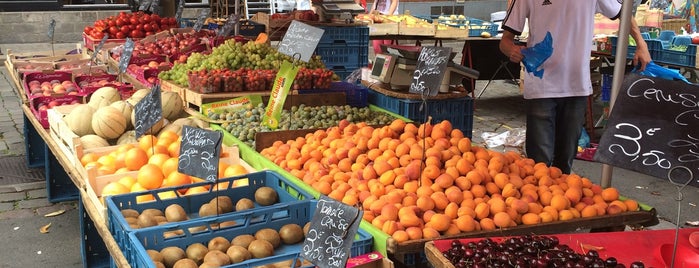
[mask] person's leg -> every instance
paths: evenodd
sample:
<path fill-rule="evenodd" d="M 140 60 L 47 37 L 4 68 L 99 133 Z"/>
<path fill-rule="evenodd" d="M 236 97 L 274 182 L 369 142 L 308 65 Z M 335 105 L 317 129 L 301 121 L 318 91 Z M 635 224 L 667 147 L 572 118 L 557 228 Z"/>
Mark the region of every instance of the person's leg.
<path fill-rule="evenodd" d="M 573 161 L 577 152 L 578 141 L 581 133 L 585 118 L 586 105 L 587 97 L 571 97 L 558 99 L 555 128 L 555 147 L 552 165 L 558 167 L 565 174 L 570 174 Z"/>
<path fill-rule="evenodd" d="M 381 52 L 381 44 L 385 43 L 384 42 L 384 40 L 372 40 L 372 44 L 375 54 L 380 54 Z"/>
<path fill-rule="evenodd" d="M 532 159 L 537 162 L 543 162 L 547 165 L 551 165 L 554 153 L 554 130 L 555 108 L 556 104 L 553 99 L 530 99 L 525 101 L 526 113 L 526 141 L 525 148 L 527 157 Z"/>

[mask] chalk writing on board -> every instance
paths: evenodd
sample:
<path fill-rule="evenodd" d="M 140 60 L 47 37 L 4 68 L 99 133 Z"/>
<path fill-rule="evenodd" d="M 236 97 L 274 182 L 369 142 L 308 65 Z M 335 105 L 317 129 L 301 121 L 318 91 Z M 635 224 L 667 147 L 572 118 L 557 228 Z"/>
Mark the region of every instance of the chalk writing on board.
<path fill-rule="evenodd" d="M 302 61 L 308 62 L 313 54 L 318 43 L 323 35 L 324 31 L 325 30 L 318 28 L 293 20 L 278 47 L 279 52 L 293 57 L 297 56 L 296 52 Z"/>
<path fill-rule="evenodd" d="M 303 256 L 318 266 L 323 268 L 336 267 L 336 268 L 345 267 L 350 252 L 349 250 L 354 240 L 354 235 L 356 234 L 362 214 L 361 210 L 323 196 L 317 202 L 317 207 L 312 219 L 310 228 L 303 245 Z"/>
<path fill-rule="evenodd" d="M 135 107 L 135 120 L 134 125 L 135 133 L 137 138 L 143 135 L 162 119 L 162 106 L 160 89 L 160 85 L 158 84 L 152 88 L 150 93 L 137 103 Z"/>
<path fill-rule="evenodd" d="M 685 167 L 695 172 L 699 172 L 699 127 L 699 98 L 698 87 L 687 83 L 647 77 L 634 74 L 629 74 L 626 78 L 608 121 L 607 128 L 600 141 L 594 160 L 634 170 L 649 175 L 661 178 L 667 178 L 668 171 L 676 167 Z M 698 186 L 699 182 L 693 181 L 694 186 Z"/>
<path fill-rule="evenodd" d="M 452 49 L 448 47 L 422 47 L 418 58 L 418 62 L 415 70 L 413 74 L 413 79 L 410 85 L 409 92 L 419 94 L 423 94 L 431 96 L 437 95 L 444 74 L 443 72 L 449 61 L 449 57 Z"/>
<path fill-rule="evenodd" d="M 205 179 L 212 182 L 217 180 L 218 176 L 219 155 L 222 136 L 220 132 L 186 126 L 181 129 L 183 137 L 181 142 L 180 153 L 178 160 L 178 171 L 182 173 Z"/>
<path fill-rule="evenodd" d="M 119 65 L 118 65 L 120 73 L 124 73 L 126 70 L 133 54 L 134 47 L 134 43 L 133 39 L 127 37 L 127 38 L 125 42 L 124 47 L 119 59 Z"/>

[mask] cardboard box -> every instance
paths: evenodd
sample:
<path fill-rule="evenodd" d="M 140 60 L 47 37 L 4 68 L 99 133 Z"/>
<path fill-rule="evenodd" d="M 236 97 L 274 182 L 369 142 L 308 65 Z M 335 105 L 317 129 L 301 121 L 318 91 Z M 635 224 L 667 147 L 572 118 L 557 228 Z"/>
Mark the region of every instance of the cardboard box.
<path fill-rule="evenodd" d="M 346 268 L 393 268 L 394 266 L 393 262 L 388 259 L 378 252 L 371 252 L 366 254 L 351 258 L 347 260 Z"/>

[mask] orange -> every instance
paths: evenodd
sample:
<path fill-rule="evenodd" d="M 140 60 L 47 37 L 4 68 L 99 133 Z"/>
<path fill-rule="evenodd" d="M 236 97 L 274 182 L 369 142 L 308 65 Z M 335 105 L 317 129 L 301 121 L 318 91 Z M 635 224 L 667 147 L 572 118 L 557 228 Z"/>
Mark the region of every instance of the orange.
<path fill-rule="evenodd" d="M 139 148 L 131 148 L 126 152 L 125 161 L 125 165 L 129 170 L 134 171 L 139 170 L 143 165 L 147 164 L 148 160 L 148 156 L 147 154 L 143 149 Z"/>
<path fill-rule="evenodd" d="M 157 142 L 157 137 L 153 135 L 149 134 L 148 134 L 141 136 L 138 140 L 138 147 L 145 151 L 151 150 L 151 149 Z"/>
<path fill-rule="evenodd" d="M 104 197 L 114 195 L 125 194 L 130 192 L 130 189 L 126 186 L 118 182 L 109 182 L 102 190 L 102 194 L 101 192 L 102 197 Z"/>
<path fill-rule="evenodd" d="M 153 164 L 157 166 L 162 169 L 163 166 L 166 161 L 171 158 L 169 155 L 169 154 L 158 153 L 153 155 L 148 159 L 148 163 L 151 164 Z"/>
<path fill-rule="evenodd" d="M 137 204 L 138 203 L 146 202 L 150 201 L 154 200 L 154 199 L 153 195 L 149 194 L 144 194 L 136 197 Z M 145 191 L 149 190 L 141 186 L 138 182 L 133 184 L 130 190 L 133 194 L 133 192 L 139 192 Z"/>
<path fill-rule="evenodd" d="M 191 177 L 188 175 L 176 171 L 171 173 L 165 178 L 165 179 L 160 187 L 171 187 L 184 185 L 193 183 L 192 182 Z M 186 190 L 181 191 L 186 193 Z"/>
<path fill-rule="evenodd" d="M 172 157 L 177 157 L 179 156 L 180 148 L 180 142 L 172 142 L 174 143 L 170 143 L 167 147 L 168 154 Z"/>
<path fill-rule="evenodd" d="M 162 140 L 170 142 L 174 142 L 178 140 L 180 137 L 176 132 L 169 130 L 162 130 L 158 135 L 158 142 L 160 142 Z"/>
<path fill-rule="evenodd" d="M 199 194 L 203 193 L 207 193 L 208 191 L 208 189 L 206 187 L 202 186 L 196 186 L 194 187 L 188 188 L 185 194 L 188 195 Z"/>
<path fill-rule="evenodd" d="M 154 164 L 146 164 L 139 169 L 137 175 L 137 180 L 139 184 L 145 188 L 150 190 L 160 188 L 165 178 L 161 168 Z"/>
<path fill-rule="evenodd" d="M 178 167 L 178 158 L 176 157 L 171 157 L 162 163 L 162 164 L 161 168 L 163 172 L 163 175 L 167 177 L 170 173 L 175 172 L 177 171 Z"/>
<path fill-rule="evenodd" d="M 249 173 L 245 167 L 240 164 L 233 164 L 229 166 L 224 170 L 223 174 L 224 178 L 239 176 L 244 175 Z"/>
<path fill-rule="evenodd" d="M 130 189 L 137 181 L 134 177 L 130 176 L 125 176 L 117 180 L 117 182 L 129 188 Z"/>
<path fill-rule="evenodd" d="M 85 167 L 88 163 L 95 162 L 99 159 L 99 155 L 95 154 L 97 153 L 89 152 L 91 153 L 86 153 L 86 154 L 82 156 L 80 160 L 82 165 Z"/>

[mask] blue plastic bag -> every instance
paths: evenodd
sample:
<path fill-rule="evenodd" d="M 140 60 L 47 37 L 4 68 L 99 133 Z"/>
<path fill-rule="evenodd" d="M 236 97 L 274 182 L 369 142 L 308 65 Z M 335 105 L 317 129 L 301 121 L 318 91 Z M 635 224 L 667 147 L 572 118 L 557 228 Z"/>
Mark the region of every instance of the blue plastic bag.
<path fill-rule="evenodd" d="M 524 56 L 522 62 L 526 70 L 531 73 L 535 76 L 541 78 L 543 77 L 544 70 L 542 69 L 538 70 L 539 67 L 551 56 L 553 51 L 552 44 L 552 37 L 549 31 L 541 42 L 531 47 L 526 48 L 521 51 Z"/>
<path fill-rule="evenodd" d="M 652 77 L 661 78 L 669 80 L 680 80 L 685 82 L 690 83 L 683 75 L 679 73 L 679 70 L 674 70 L 663 67 L 658 65 L 651 61 L 646 66 L 645 70 L 639 72 L 636 66 L 631 72 L 637 73 L 641 75 Z"/>

